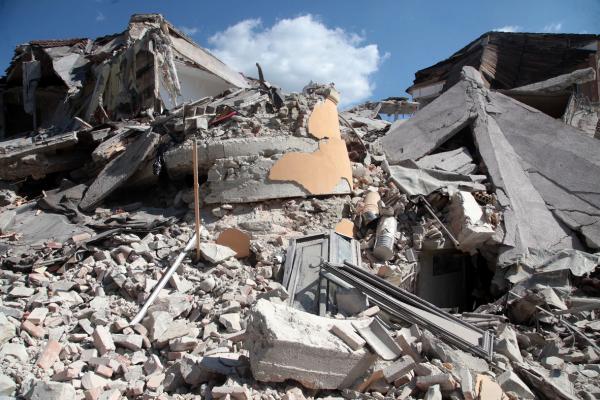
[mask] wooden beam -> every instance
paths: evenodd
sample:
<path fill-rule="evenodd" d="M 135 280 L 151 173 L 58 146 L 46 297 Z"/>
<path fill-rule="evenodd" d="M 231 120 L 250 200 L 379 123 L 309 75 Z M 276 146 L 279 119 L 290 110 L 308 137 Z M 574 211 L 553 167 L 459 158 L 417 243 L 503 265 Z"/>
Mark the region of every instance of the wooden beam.
<path fill-rule="evenodd" d="M 194 137 L 193 144 L 193 153 L 192 157 L 193 161 L 194 188 L 194 204 L 195 222 L 196 244 L 196 259 L 198 260 L 200 257 L 200 220 L 199 197 L 198 168 L 197 139 Z"/>

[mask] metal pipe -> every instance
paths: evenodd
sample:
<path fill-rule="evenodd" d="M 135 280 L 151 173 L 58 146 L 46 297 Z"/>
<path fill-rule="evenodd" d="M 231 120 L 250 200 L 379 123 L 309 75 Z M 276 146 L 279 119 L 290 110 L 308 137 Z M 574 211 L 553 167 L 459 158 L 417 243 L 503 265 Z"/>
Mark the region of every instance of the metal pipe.
<path fill-rule="evenodd" d="M 154 288 L 153 291 L 140 310 L 130 323 L 129 325 L 132 326 L 139 323 L 145 316 L 149 307 L 154 301 L 158 295 L 161 289 L 162 290 L 173 274 L 178 268 L 181 263 L 185 257 L 187 252 L 193 248 L 196 242 L 196 234 L 194 234 L 187 244 L 183 251 L 179 255 L 175 261 L 169 269 L 165 273 L 161 278 Z"/>

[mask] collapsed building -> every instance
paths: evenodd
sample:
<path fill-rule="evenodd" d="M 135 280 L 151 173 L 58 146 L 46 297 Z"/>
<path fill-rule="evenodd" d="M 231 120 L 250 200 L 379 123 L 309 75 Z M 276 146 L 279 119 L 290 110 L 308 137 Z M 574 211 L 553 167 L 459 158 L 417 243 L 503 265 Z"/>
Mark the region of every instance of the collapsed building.
<path fill-rule="evenodd" d="M 600 62 L 600 36 L 593 34 L 559 34 L 487 32 L 458 51 L 445 60 L 416 72 L 413 84 L 407 90 L 415 100 L 423 105 L 430 102 L 454 86 L 461 78 L 461 71 L 464 66 L 473 67 L 481 73 L 484 87 L 498 91 L 535 108 L 555 118 L 560 118 L 566 123 L 587 132 L 591 136 L 600 135 L 599 111 L 600 95 L 600 78 L 597 73 Z"/>
<path fill-rule="evenodd" d="M 269 83 L 257 64 L 258 80 L 237 74 L 158 15 L 133 15 L 126 32 L 93 40 L 35 41 L 19 47 L 0 88 L 3 138 L 0 150 L 0 395 L 37 399 L 187 398 L 280 399 L 331 398 L 364 399 L 473 399 L 594 398 L 600 395 L 600 327 L 595 319 L 600 305 L 600 264 L 599 143 L 583 125 L 544 109 L 547 92 L 573 98 L 598 80 L 597 35 L 486 34 L 444 62 L 418 73 L 411 92 L 421 103 L 398 97 L 358 105 L 338 113 L 340 95 L 333 85 L 308 84 L 300 93 L 286 93 Z M 515 47 L 530 52 L 535 39 L 564 62 L 538 74 L 519 66 L 507 85 L 502 62 L 490 70 L 489 57 Z M 392 123 L 382 116 L 412 115 Z M 425 93 L 428 84 L 438 89 L 429 99 Z"/>
<path fill-rule="evenodd" d="M 232 70 L 211 54 L 197 45 L 160 16 L 154 15 L 136 15 L 131 19 L 127 30 L 119 34 L 102 37 L 94 40 L 80 39 L 33 41 L 18 47 L 0 88 L 0 102 L 2 109 L 0 124 L 0 138 L 39 128 L 52 128 L 64 131 L 87 124 L 98 125 L 103 122 L 134 118 L 144 113 L 150 115 L 170 109 L 184 102 L 218 94 L 229 88 L 245 88 L 249 85 L 242 75 Z"/>

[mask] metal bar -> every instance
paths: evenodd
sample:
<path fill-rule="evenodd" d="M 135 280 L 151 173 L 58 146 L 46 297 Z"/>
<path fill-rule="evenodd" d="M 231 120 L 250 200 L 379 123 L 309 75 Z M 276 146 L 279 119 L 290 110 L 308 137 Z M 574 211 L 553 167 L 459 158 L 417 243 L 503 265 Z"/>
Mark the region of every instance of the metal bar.
<path fill-rule="evenodd" d="M 463 340 L 459 337 L 454 336 L 452 333 L 438 326 L 432 324 L 427 321 L 421 319 L 413 314 L 409 313 L 402 309 L 402 305 L 389 296 L 376 289 L 363 286 L 359 283 L 355 283 L 356 287 L 363 292 L 382 309 L 398 319 L 409 323 L 416 324 L 429 330 L 433 333 L 444 337 L 445 341 L 450 343 L 460 348 L 465 349 L 485 358 L 491 357 L 491 342 L 484 333 L 482 337 L 481 348 L 474 346 L 470 343 Z M 351 275 L 339 270 L 337 271 L 350 280 L 351 280 Z"/>
<path fill-rule="evenodd" d="M 196 234 L 194 234 L 187 244 L 183 251 L 179 255 L 171 267 L 168 269 L 155 286 L 150 296 L 146 301 L 143 306 L 130 323 L 129 325 L 132 326 L 140 322 L 144 317 L 148 309 L 153 302 L 169 280 L 173 274 L 178 268 L 181 263 L 185 257 L 187 252 L 193 248 L 196 241 Z"/>
<path fill-rule="evenodd" d="M 591 339 L 586 335 L 580 331 L 577 327 L 564 320 L 557 315 L 547 310 L 546 310 L 539 306 L 535 307 L 540 311 L 557 319 L 558 322 L 563 325 L 586 341 L 589 344 L 596 350 L 600 353 L 600 347 Z M 507 292 L 518 298 L 521 299 L 524 298 L 512 291 Z"/>
<path fill-rule="evenodd" d="M 343 121 L 353 132 L 359 141 L 365 151 L 368 151 L 367 147 L 365 143 L 360 135 L 356 130 L 342 115 L 338 114 L 339 119 Z"/>
<path fill-rule="evenodd" d="M 368 281 L 373 282 L 384 290 L 392 291 L 397 297 L 411 305 L 426 310 L 443 318 L 450 319 L 466 327 L 472 328 L 470 325 L 459 318 L 449 313 L 442 310 L 436 306 L 417 296 L 407 291 L 392 285 L 383 279 L 375 275 L 369 273 L 355 266 L 348 262 L 343 263 L 350 268 L 353 274 L 358 274 Z"/>
<path fill-rule="evenodd" d="M 431 206 L 424 196 L 420 195 L 419 194 L 419 198 L 423 201 L 425 209 L 429 212 L 432 217 L 436 220 L 442 229 L 447 235 L 453 243 L 456 248 L 460 248 L 460 244 L 458 241 L 450 232 L 442 222 L 437 216 L 433 210 Z"/>
<path fill-rule="evenodd" d="M 346 266 L 339 266 L 324 262 L 323 269 L 359 289 L 384 310 L 400 320 L 419 325 L 443 337 L 445 341 L 482 357 L 489 358 L 493 355 L 493 334 L 488 331 L 484 331 L 459 319 L 454 316 L 403 290 L 395 287 L 384 281 L 378 283 L 378 278 L 347 263 Z M 457 332 L 453 332 L 431 321 L 432 317 L 438 317 L 456 325 L 460 325 L 467 332 L 472 332 L 470 341 L 460 336 Z M 431 317 L 417 313 L 414 309 L 424 312 Z M 326 279 L 328 275 L 323 275 Z"/>

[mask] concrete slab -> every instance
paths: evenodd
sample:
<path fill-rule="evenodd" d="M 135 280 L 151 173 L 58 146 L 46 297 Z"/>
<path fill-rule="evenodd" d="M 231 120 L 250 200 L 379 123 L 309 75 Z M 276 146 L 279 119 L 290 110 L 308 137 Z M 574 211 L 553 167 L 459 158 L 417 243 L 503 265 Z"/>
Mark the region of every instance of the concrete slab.
<path fill-rule="evenodd" d="M 350 321 L 329 319 L 306 313 L 283 305 L 277 304 L 261 299 L 256 304 L 251 311 L 247 332 L 248 338 L 246 342 L 249 350 L 252 373 L 255 379 L 266 382 L 283 382 L 288 379 L 297 381 L 307 388 L 318 389 L 340 389 L 350 387 L 355 380 L 365 373 L 375 359 L 374 355 L 364 348 L 353 351 L 338 337 L 329 331 L 333 325 L 339 325 L 343 329 L 353 329 Z"/>

